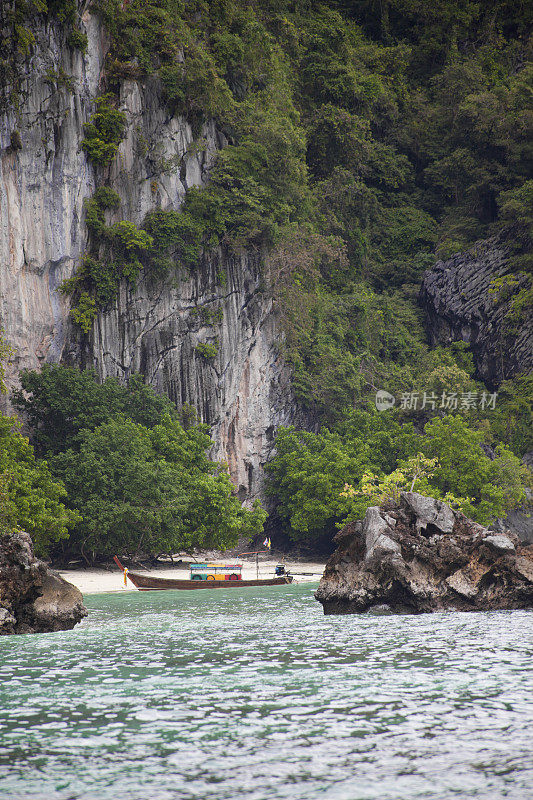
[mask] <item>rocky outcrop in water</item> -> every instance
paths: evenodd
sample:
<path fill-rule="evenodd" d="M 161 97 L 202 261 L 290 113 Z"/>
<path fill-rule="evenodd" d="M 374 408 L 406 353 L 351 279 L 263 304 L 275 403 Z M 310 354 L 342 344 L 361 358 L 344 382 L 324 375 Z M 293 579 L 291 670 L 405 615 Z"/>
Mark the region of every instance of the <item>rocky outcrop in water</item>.
<path fill-rule="evenodd" d="M 402 494 L 400 504 L 384 508 L 370 507 L 362 523 L 350 523 L 337 535 L 338 547 L 328 562 L 315 596 L 323 606 L 325 614 L 343 614 L 358 613 L 378 608 L 399 613 L 418 613 L 443 610 L 458 610 L 462 611 L 533 608 L 533 547 L 523 546 L 513 533 L 494 533 L 453 510 L 447 504 L 412 492 Z"/>
<path fill-rule="evenodd" d="M 512 294 L 505 299 L 489 290 L 492 281 L 511 272 L 509 261 L 511 250 L 509 239 L 504 236 L 496 236 L 477 243 L 469 250 L 437 263 L 425 273 L 420 294 L 420 302 L 426 313 L 428 335 L 433 345 L 462 341 L 470 344 L 478 376 L 490 386 L 496 387 L 504 380 L 518 374 L 530 372 L 533 368 L 533 318 L 530 310 L 524 309 L 523 316 L 519 323 L 508 318 Z M 527 284 L 527 276 L 521 276 L 512 293 Z"/>
<path fill-rule="evenodd" d="M 48 569 L 45 564 L 34 557 L 31 539 L 28 534 L 21 530 L 0 535 L 0 634 L 49 632 L 71 629 L 87 615 L 81 592 L 74 586 L 63 579 L 55 572 Z"/>

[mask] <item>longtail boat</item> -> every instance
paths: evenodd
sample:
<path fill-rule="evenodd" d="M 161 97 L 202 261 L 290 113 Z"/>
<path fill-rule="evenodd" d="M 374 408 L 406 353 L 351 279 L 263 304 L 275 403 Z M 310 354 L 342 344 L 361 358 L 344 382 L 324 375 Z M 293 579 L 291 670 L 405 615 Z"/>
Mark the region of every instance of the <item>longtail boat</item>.
<path fill-rule="evenodd" d="M 160 590 L 183 590 L 229 588 L 252 587 L 291 584 L 294 576 L 287 574 L 281 566 L 276 567 L 275 576 L 271 578 L 248 580 L 242 578 L 242 564 L 234 563 L 230 564 L 212 563 L 195 563 L 190 565 L 190 579 L 163 578 L 131 572 L 121 564 L 117 556 L 114 556 L 114 561 L 123 572 L 125 586 L 128 578 L 134 586 L 141 591 Z"/>

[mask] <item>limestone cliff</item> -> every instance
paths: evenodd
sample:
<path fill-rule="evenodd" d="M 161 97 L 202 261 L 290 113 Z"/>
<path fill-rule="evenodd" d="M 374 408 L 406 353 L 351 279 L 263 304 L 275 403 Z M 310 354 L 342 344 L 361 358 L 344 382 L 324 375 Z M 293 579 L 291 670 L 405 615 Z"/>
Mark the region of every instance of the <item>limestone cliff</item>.
<path fill-rule="evenodd" d="M 262 495 L 263 465 L 272 447 L 275 427 L 295 421 L 297 412 L 291 404 L 290 375 L 277 349 L 279 329 L 272 301 L 263 290 L 265 275 L 258 255 L 230 256 L 219 250 L 202 259 L 192 274 L 178 283 L 172 280 L 154 285 L 145 275 L 134 291 L 123 285 L 115 306 L 99 315 L 89 340 L 71 335 L 66 356 L 71 363 L 94 364 L 103 379 L 108 376 L 127 378 L 131 372 L 142 372 L 158 392 L 166 392 L 178 406 L 188 403 L 194 406 L 202 420 L 211 425 L 216 457 L 227 462 L 242 500 Z M 204 355 L 201 345 L 211 346 L 214 355 Z"/>
<path fill-rule="evenodd" d="M 112 374 L 124 379 L 133 371 L 141 371 L 158 391 L 167 393 L 179 404 L 188 403 L 196 407 L 200 419 L 212 425 L 216 458 L 227 460 L 242 497 L 251 498 L 261 492 L 262 464 L 271 448 L 275 426 L 295 420 L 288 373 L 279 354 L 280 329 L 272 300 L 264 290 L 265 276 L 257 252 L 228 257 L 222 250 L 203 257 L 190 274 L 177 270 L 171 279 L 157 285 L 142 275 L 135 290 L 122 285 L 116 303 L 99 315 L 90 334 L 83 338 L 69 320 L 69 300 L 56 292 L 61 282 L 73 274 L 87 243 L 83 204 L 103 177 L 118 192 L 121 202 L 116 217 L 141 224 L 147 212 L 156 208 L 178 209 L 188 188 L 202 185 L 224 137 L 210 122 L 195 136 L 186 118 L 172 116 L 164 106 L 156 82 L 121 81 L 118 106 L 126 113 L 126 135 L 111 166 L 97 174 L 82 150 L 83 126 L 95 109 L 94 98 L 105 90 L 104 63 L 108 41 L 101 22 L 85 9 L 81 25 L 89 40 L 86 54 L 69 47 L 63 27 L 49 20 L 31 26 L 36 41 L 29 58 L 13 54 L 20 83 L 14 105 L 11 85 L 2 87 L 4 102 L 0 123 L 0 263 L 1 323 L 15 354 L 8 373 L 8 386 L 16 386 L 18 370 L 63 360 L 95 368 L 102 378 Z M 205 358 L 196 346 L 211 343 L 217 355 Z"/>
<path fill-rule="evenodd" d="M 17 56 L 14 42 L 12 55 L 20 86 L 6 85 L 1 87 L 3 104 L 0 122 L 0 293 L 1 297 L 0 318 L 9 342 L 14 347 L 14 356 L 8 376 L 8 384 L 14 384 L 19 368 L 36 367 L 45 360 L 59 361 L 64 345 L 69 303 L 55 292 L 61 281 L 70 276 L 85 245 L 86 234 L 83 222 L 83 201 L 94 192 L 95 176 L 80 147 L 83 122 L 87 121 L 99 86 L 106 44 L 104 34 L 94 18 L 86 15 L 84 22 L 90 45 L 86 55 L 65 46 L 65 34 L 59 26 L 48 24 L 34 27 L 35 44 L 31 57 Z M 72 90 L 55 84 L 49 75 L 70 75 Z M 2 12 L 3 31 L 8 31 L 6 3 Z"/>
<path fill-rule="evenodd" d="M 493 237 L 477 243 L 465 253 L 460 253 L 445 261 L 438 261 L 434 267 L 425 273 L 420 295 L 420 301 L 427 315 L 427 329 L 432 344 L 448 344 L 455 341 L 463 341 L 470 344 L 479 378 L 491 386 L 496 387 L 504 380 L 519 374 L 530 372 L 533 368 L 533 322 L 530 310 L 525 309 L 520 321 L 511 320 L 509 316 L 512 295 L 503 298 L 489 291 L 493 280 L 509 274 L 511 270 L 509 262 L 511 251 L 509 235 Z M 519 285 L 515 290 L 528 283 L 525 277 L 519 278 Z"/>

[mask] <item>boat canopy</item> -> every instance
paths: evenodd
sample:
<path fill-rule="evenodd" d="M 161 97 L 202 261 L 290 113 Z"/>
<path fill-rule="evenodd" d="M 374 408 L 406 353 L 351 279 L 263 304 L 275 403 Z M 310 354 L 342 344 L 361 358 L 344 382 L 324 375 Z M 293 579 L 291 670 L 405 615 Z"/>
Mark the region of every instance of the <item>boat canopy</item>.
<path fill-rule="evenodd" d="M 195 563 L 190 565 L 191 572 L 195 571 L 226 572 L 230 570 L 234 572 L 237 571 L 242 571 L 242 564 L 234 563 L 230 564 L 224 563 Z"/>
<path fill-rule="evenodd" d="M 229 581 L 242 580 L 242 564 L 238 563 L 199 563 L 191 564 L 190 571 L 190 578 L 193 580 L 224 580 Z"/>

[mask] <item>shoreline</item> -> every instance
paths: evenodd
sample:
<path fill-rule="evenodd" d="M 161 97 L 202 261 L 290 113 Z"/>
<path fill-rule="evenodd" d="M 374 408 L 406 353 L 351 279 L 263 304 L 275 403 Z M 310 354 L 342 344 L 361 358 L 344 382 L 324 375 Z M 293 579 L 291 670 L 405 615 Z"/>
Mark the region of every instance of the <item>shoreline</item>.
<path fill-rule="evenodd" d="M 59 574 L 67 581 L 77 587 L 84 594 L 95 594 L 113 592 L 138 591 L 129 580 L 125 587 L 123 574 L 117 567 L 115 571 L 97 568 L 91 568 L 75 570 L 59 570 Z M 295 583 L 318 582 L 322 576 L 325 566 L 325 562 L 311 562 L 304 560 L 286 560 L 285 565 L 286 569 L 293 575 Z M 189 567 L 176 567 L 166 567 L 149 570 L 138 569 L 132 571 L 164 578 L 170 578 L 189 579 Z M 265 578 L 274 576 L 274 567 L 280 562 L 274 558 L 259 562 L 259 578 Z M 256 579 L 256 566 L 255 561 L 241 559 L 239 563 L 243 564 L 243 579 Z M 229 556 L 228 561 L 233 560 Z"/>

